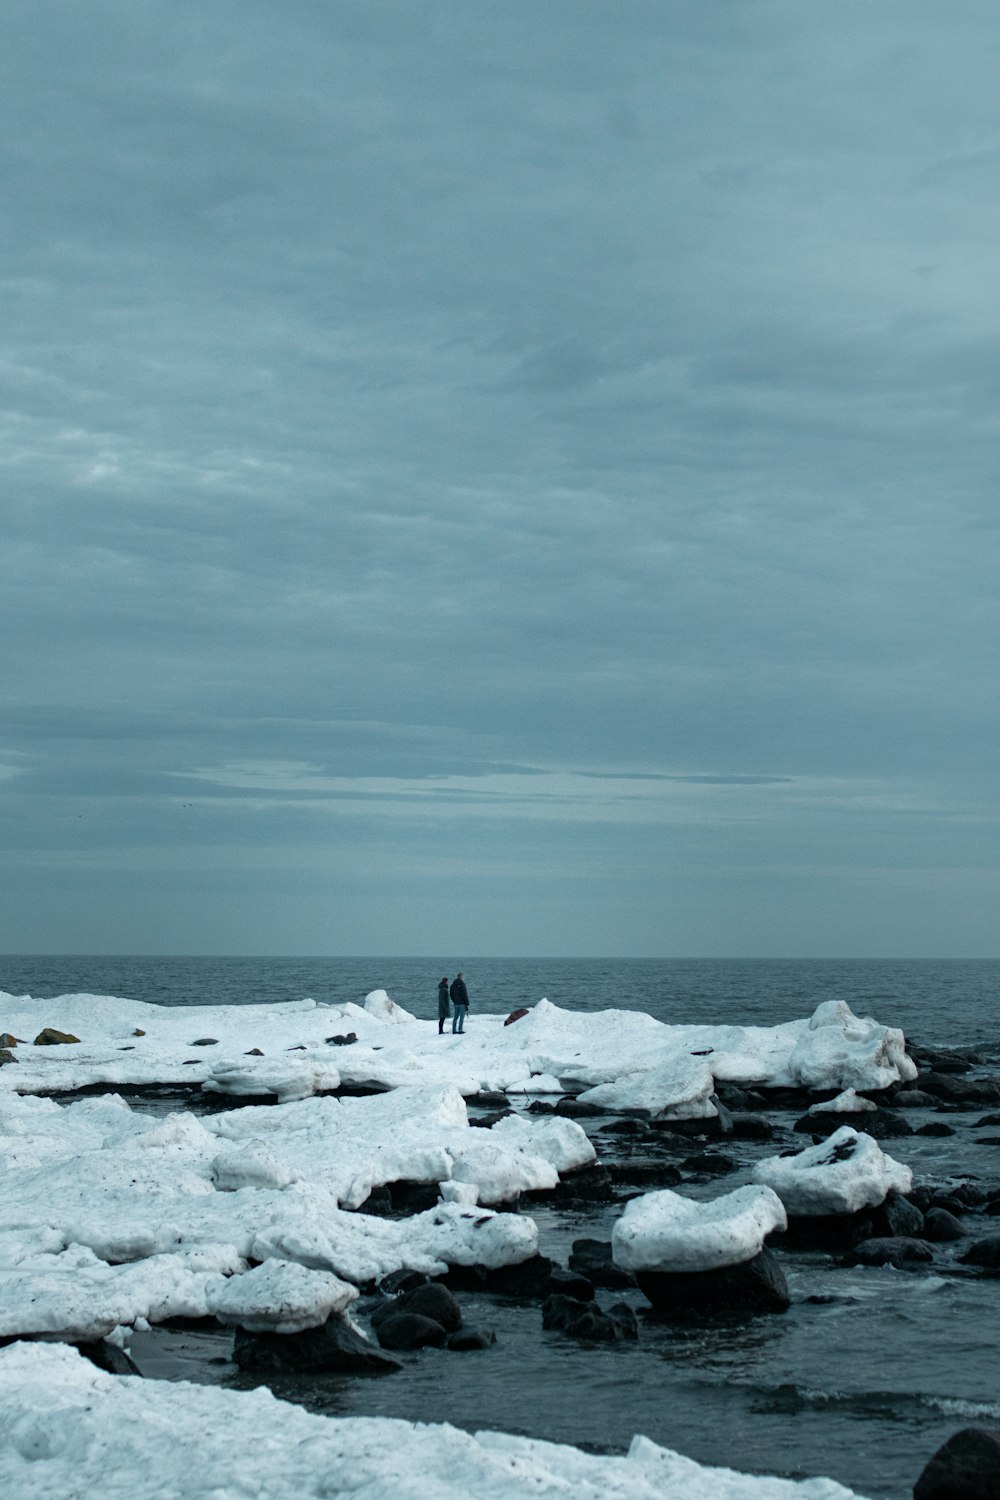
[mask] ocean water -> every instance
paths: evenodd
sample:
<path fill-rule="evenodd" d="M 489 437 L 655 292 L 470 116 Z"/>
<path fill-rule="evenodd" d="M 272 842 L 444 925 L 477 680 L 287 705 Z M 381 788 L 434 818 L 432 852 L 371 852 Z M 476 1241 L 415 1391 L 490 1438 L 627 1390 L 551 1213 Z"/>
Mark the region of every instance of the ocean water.
<path fill-rule="evenodd" d="M 874 1500 L 907 1500 L 926 1460 L 953 1431 L 966 1425 L 1000 1426 L 1000 1369 L 995 1342 L 1000 1320 L 1000 1280 L 975 1278 L 958 1264 L 954 1247 L 938 1247 L 932 1272 L 850 1269 L 822 1251 L 780 1252 L 794 1301 L 788 1313 L 741 1326 L 681 1331 L 648 1319 L 641 1294 L 627 1293 L 643 1324 L 638 1344 L 582 1346 L 560 1334 L 543 1331 L 538 1303 L 459 1293 L 467 1323 L 497 1332 L 495 1348 L 468 1356 L 429 1350 L 408 1358 L 404 1372 L 382 1380 L 290 1376 L 270 1383 L 276 1394 L 332 1415 L 374 1415 L 502 1429 L 603 1451 L 621 1451 L 637 1431 L 705 1463 L 796 1477 L 827 1474 Z M 464 968 L 475 1009 L 501 1011 L 545 997 L 567 1008 L 635 1007 L 667 1021 L 769 1025 L 807 1015 L 822 999 L 844 999 L 858 1012 L 900 1027 L 918 1046 L 973 1047 L 1000 1057 L 1000 962 L 498 960 L 456 959 L 0 958 L 0 991 L 38 996 L 41 1024 L 45 997 L 70 992 L 112 993 L 163 1004 L 247 1003 L 302 999 L 359 1001 L 376 986 L 419 1015 L 434 1015 L 439 976 Z M 889 1140 L 883 1148 L 912 1167 L 916 1182 L 939 1186 L 966 1179 L 1000 1188 L 1000 1130 L 980 1125 L 983 1109 L 946 1115 L 912 1112 L 912 1125 L 946 1118 L 954 1135 Z M 229 1334 L 173 1327 L 137 1337 L 132 1350 L 146 1376 L 248 1387 L 256 1383 L 231 1364 Z M 575 1237 L 609 1238 L 622 1203 L 566 1210 L 532 1204 L 543 1250 L 564 1264 Z M 755 1161 L 786 1142 L 724 1144 L 739 1166 L 730 1177 L 686 1181 L 684 1191 L 709 1198 L 746 1182 Z M 600 1158 L 613 1164 L 628 1142 L 596 1133 Z M 970 1237 L 983 1237 L 999 1226 L 996 1219 L 969 1216 Z M 795 1117 L 770 1111 L 772 1122 L 790 1132 Z M 606 1306 L 620 1294 L 597 1293 Z"/>

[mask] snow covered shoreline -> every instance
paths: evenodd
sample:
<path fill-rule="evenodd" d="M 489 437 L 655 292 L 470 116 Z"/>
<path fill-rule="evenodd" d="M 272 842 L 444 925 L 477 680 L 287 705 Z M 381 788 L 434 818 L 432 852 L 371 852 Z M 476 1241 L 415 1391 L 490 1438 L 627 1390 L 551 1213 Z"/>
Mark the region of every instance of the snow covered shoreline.
<path fill-rule="evenodd" d="M 810 1018 L 773 1028 L 669 1027 L 636 1012 L 573 1013 L 542 1002 L 519 1021 L 477 1012 L 465 1037 L 438 1036 L 435 1022 L 414 1019 L 376 990 L 363 1007 L 314 1005 L 171 1008 L 90 995 L 35 1002 L 0 995 L 0 1029 L 19 1039 L 0 1071 L 3 1225 L 0 1231 L 0 1337 L 127 1342 L 129 1329 L 181 1316 L 289 1335 L 349 1315 L 359 1292 L 402 1270 L 438 1277 L 461 1267 L 499 1269 L 529 1262 L 539 1246 L 534 1220 L 504 1207 L 593 1166 L 595 1147 L 575 1119 L 514 1113 L 472 1125 L 465 1099 L 503 1092 L 511 1102 L 560 1093 L 605 1111 L 702 1129 L 718 1121 L 717 1085 L 874 1092 L 916 1076 L 901 1033 L 828 1002 Z M 289 1443 L 317 1454 L 287 1480 L 289 1496 L 340 1492 L 329 1471 L 331 1451 L 341 1454 L 344 1490 L 363 1472 L 379 1497 L 560 1493 L 570 1482 L 582 1495 L 666 1495 L 676 1483 L 695 1500 L 849 1499 L 850 1492 L 828 1479 L 796 1483 L 709 1470 L 638 1438 L 627 1457 L 601 1459 L 542 1442 L 377 1420 L 344 1424 L 273 1402 L 274 1459 L 252 1463 L 240 1494 L 284 1495 Z M 184 1388 L 99 1373 L 65 1345 L 16 1343 L 0 1351 L 0 1398 L 14 1415 L 0 1438 L 0 1475 L 26 1495 L 44 1470 L 55 1494 L 68 1455 L 107 1453 L 106 1423 L 127 1425 L 137 1446 L 126 1475 L 104 1472 L 103 1490 L 151 1500 L 193 1494 L 188 1474 L 175 1474 L 167 1432 L 177 1412 L 197 1447 L 208 1493 L 226 1493 L 212 1425 L 254 1429 L 264 1394 Z M 167 1086 L 218 1100 L 211 1113 L 150 1116 L 111 1091 Z M 370 1193 L 397 1182 L 426 1184 L 437 1192 L 436 1206 L 400 1220 L 364 1212 Z M 55 1027 L 81 1040 L 35 1046 L 41 1026 Z M 156 1472 L 137 1487 L 135 1464 Z"/>

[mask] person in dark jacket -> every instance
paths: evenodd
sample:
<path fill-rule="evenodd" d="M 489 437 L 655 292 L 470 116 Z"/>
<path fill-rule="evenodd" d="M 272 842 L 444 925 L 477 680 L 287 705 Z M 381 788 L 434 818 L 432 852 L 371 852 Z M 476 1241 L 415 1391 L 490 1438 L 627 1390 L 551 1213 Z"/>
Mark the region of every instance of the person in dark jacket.
<path fill-rule="evenodd" d="M 468 1013 L 469 1001 L 468 992 L 461 970 L 450 986 L 450 997 L 454 1010 L 452 1025 L 452 1034 L 462 1034 L 464 1030 L 465 1020 Z"/>
<path fill-rule="evenodd" d="M 440 980 L 438 987 L 438 1030 L 441 1035 L 444 1030 L 444 1024 L 450 1013 L 449 984 L 447 975 Z"/>

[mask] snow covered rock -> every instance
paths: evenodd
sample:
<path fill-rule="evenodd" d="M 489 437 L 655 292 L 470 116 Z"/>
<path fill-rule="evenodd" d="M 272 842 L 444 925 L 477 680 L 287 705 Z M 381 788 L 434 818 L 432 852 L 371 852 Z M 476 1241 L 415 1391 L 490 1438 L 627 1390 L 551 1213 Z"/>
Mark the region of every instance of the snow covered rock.
<path fill-rule="evenodd" d="M 913 1184 L 910 1169 L 886 1155 L 871 1137 L 844 1125 L 822 1143 L 789 1157 L 772 1157 L 758 1163 L 753 1172 L 754 1181 L 772 1188 L 781 1200 L 789 1216 L 847 1215 L 881 1204 L 892 1190 L 905 1194 Z"/>
<path fill-rule="evenodd" d="M 627 1271 L 697 1272 L 741 1264 L 759 1254 L 769 1233 L 786 1228 L 786 1213 L 779 1196 L 768 1187 L 746 1186 L 707 1202 L 688 1198 L 667 1189 L 643 1195 L 631 1201 L 611 1232 L 614 1264 Z"/>

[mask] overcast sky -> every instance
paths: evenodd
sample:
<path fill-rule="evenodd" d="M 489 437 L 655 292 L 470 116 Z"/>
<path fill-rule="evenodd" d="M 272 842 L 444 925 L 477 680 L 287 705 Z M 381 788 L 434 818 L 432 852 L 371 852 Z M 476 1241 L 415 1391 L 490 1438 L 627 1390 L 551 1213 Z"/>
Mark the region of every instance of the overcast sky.
<path fill-rule="evenodd" d="M 1000 9 L 984 0 L 169 0 L 7 0 L 2 57 L 0 726 L 0 949 L 16 952 L 806 956 L 985 956 L 998 954 L 998 562 L 1000 418 Z"/>

